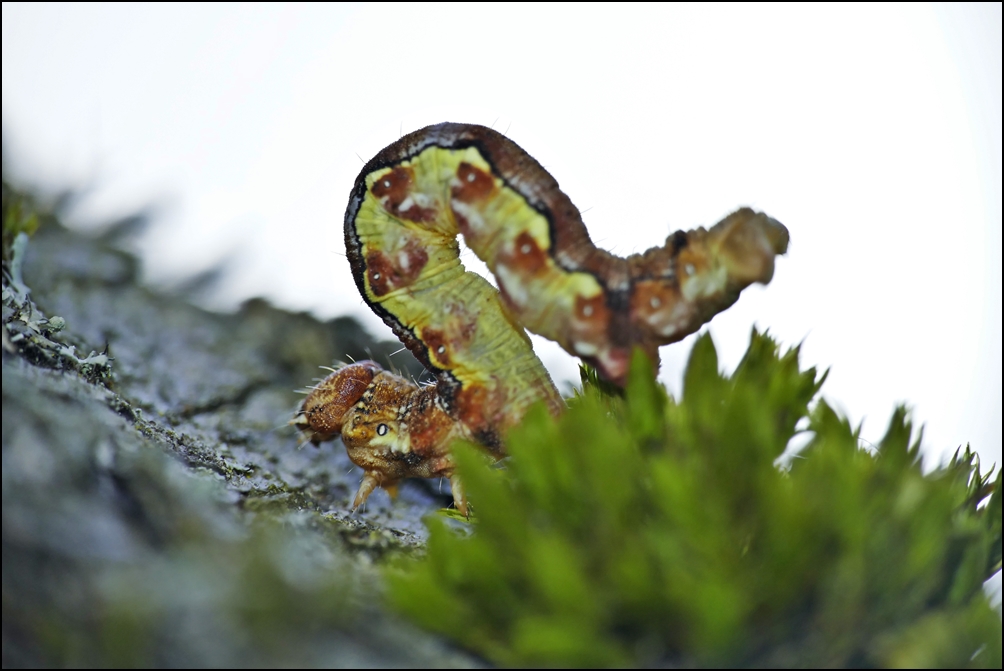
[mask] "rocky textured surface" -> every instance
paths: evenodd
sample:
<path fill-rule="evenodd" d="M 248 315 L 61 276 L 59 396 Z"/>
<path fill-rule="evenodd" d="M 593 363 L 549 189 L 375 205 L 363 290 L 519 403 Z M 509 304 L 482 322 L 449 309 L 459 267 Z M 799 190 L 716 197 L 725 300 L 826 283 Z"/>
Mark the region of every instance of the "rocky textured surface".
<path fill-rule="evenodd" d="M 382 607 L 379 572 L 385 564 L 422 552 L 423 516 L 448 503 L 435 482 L 408 482 L 393 504 L 381 491 L 356 515 L 347 508 L 361 475 L 338 444 L 298 448 L 299 437 L 287 424 L 301 397 L 293 392 L 324 374 L 317 365 L 369 356 L 418 377 L 420 366 L 392 342 L 374 343 L 352 319 L 321 322 L 308 315 L 287 313 L 256 299 L 231 316 L 207 312 L 174 295 L 141 287 L 136 260 L 118 247 L 129 225 L 114 227 L 98 238 L 71 233 L 49 216 L 18 258 L 24 268 L 15 273 L 5 266 L 3 318 L 3 666 L 150 665 L 466 666 L 476 662 L 405 624 Z M 335 291 L 355 291 L 348 277 Z"/>

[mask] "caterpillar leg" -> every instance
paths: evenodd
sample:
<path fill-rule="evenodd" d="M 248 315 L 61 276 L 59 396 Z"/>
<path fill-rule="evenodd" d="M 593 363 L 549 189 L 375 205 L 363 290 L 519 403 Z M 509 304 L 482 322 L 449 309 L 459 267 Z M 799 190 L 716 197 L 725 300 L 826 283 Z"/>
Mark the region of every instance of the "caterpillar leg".
<path fill-rule="evenodd" d="M 370 495 L 377 487 L 382 486 L 388 493 L 392 499 L 396 498 L 398 491 L 398 482 L 382 481 L 378 473 L 373 471 L 367 471 L 354 498 L 351 509 L 354 512 L 367 500 Z"/>

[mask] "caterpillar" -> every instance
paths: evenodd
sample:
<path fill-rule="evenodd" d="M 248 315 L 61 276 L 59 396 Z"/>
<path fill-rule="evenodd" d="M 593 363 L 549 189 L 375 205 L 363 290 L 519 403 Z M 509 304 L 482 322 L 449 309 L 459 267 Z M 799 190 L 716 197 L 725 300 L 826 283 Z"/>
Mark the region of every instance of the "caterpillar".
<path fill-rule="evenodd" d="M 711 228 L 672 232 L 663 245 L 622 259 L 594 246 L 576 207 L 545 169 L 514 142 L 492 129 L 476 125 L 445 123 L 420 129 L 387 146 L 365 165 L 352 188 L 344 220 L 346 252 L 359 294 L 436 379 L 434 386 L 417 385 L 367 360 L 344 366 L 328 376 L 306 397 L 292 422 L 315 444 L 340 436 L 351 460 L 365 471 L 353 504 L 354 510 L 379 486 L 395 495 L 398 482 L 407 477 L 449 477 L 455 505 L 464 516 L 468 511 L 462 484 L 454 475 L 449 445 L 460 438 L 482 444 L 495 459 L 504 456 L 503 435 L 538 401 L 557 415 L 565 404 L 535 353 L 524 328 L 555 341 L 615 384 L 624 386 L 632 350 L 639 347 L 658 367 L 660 346 L 679 341 L 735 302 L 745 286 L 772 280 L 775 256 L 786 252 L 790 234 L 782 223 L 748 208 L 739 209 Z M 458 233 L 496 277 L 498 289 L 460 264 Z"/>

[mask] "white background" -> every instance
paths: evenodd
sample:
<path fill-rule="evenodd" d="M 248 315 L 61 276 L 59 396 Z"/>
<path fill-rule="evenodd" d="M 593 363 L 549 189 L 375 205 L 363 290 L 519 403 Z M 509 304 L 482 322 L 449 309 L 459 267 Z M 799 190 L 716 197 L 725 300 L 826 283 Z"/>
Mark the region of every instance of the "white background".
<path fill-rule="evenodd" d="M 769 287 L 752 287 L 710 326 L 726 370 L 738 363 L 754 322 L 788 344 L 803 342 L 803 361 L 832 369 L 823 393 L 877 441 L 896 402 L 908 401 L 924 424 L 929 464 L 970 441 L 988 463 L 1001 460 L 1001 6 L 531 6 L 46 6 L 3 4 L 3 156 L 19 181 L 54 192 L 71 187 L 86 192 L 69 216 L 73 225 L 87 228 L 154 204 L 158 223 L 139 243 L 150 281 L 166 284 L 228 260 L 230 271 L 209 304 L 225 310 L 256 294 L 325 317 L 351 312 L 382 338 L 391 334 L 360 302 L 343 255 L 341 214 L 360 163 L 406 132 L 444 120 L 494 125 L 547 166 L 581 210 L 595 242 L 622 255 L 660 244 L 675 229 L 711 224 L 741 204 L 760 208 L 789 226 L 793 243 Z M 663 379 L 676 391 L 692 339 L 663 349 Z M 577 378 L 573 359 L 551 345 L 537 348 L 559 384 Z"/>

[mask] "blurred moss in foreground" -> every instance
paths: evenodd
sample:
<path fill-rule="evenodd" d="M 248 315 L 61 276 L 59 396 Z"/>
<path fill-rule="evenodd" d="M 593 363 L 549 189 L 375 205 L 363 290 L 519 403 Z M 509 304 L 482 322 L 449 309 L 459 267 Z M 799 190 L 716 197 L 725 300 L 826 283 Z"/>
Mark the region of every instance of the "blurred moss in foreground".
<path fill-rule="evenodd" d="M 36 212 L 36 206 L 29 196 L 13 189 L 4 181 L 2 187 L 2 238 L 0 238 L 0 252 L 4 269 L 8 271 L 11 260 L 13 243 L 19 233 L 24 233 L 30 237 L 35 233 L 39 225 L 39 218 Z"/>
<path fill-rule="evenodd" d="M 443 519 L 431 518 L 427 558 L 402 563 L 390 573 L 389 594 L 398 607 L 416 621 L 503 665 L 584 665 L 1001 666 L 1001 618 L 988 602 L 981 584 L 1001 567 L 1001 478 L 991 487 L 969 448 L 947 465 L 924 476 L 907 411 L 897 408 L 876 451 L 863 450 L 856 431 L 816 395 L 825 376 L 799 369 L 797 348 L 783 353 L 769 337 L 754 331 L 748 352 L 733 376 L 721 376 L 714 346 L 708 335 L 697 340 L 686 371 L 682 401 L 669 399 L 642 356 L 636 357 L 624 400 L 589 387 L 558 420 L 538 408 L 508 438 L 511 455 L 506 471 L 488 469 L 473 450 L 460 448 L 456 458 L 478 521 L 471 536 L 459 536 Z M 785 467 L 777 460 L 802 427 L 811 432 L 809 444 Z"/>

